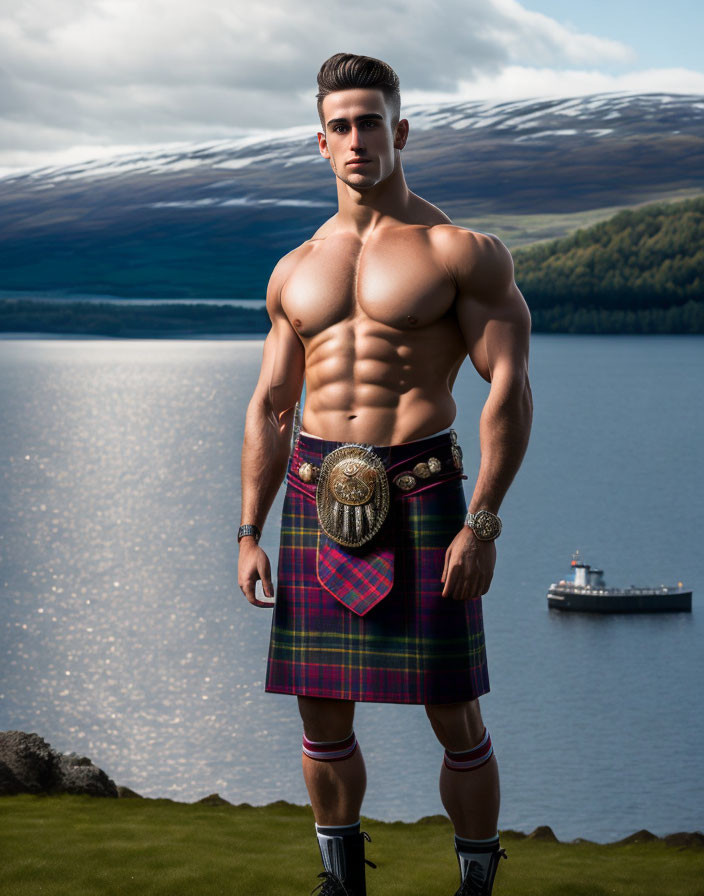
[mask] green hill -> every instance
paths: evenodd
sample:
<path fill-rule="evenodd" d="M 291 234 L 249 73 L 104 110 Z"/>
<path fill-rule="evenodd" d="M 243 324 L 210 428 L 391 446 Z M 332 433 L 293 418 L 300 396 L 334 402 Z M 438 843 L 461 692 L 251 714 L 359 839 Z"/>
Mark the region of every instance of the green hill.
<path fill-rule="evenodd" d="M 704 333 L 704 198 L 697 198 L 675 203 L 657 203 L 635 210 L 625 210 L 604 221 L 563 238 L 514 251 L 516 280 L 531 309 L 534 331 L 595 333 L 618 332 L 649 333 Z"/>

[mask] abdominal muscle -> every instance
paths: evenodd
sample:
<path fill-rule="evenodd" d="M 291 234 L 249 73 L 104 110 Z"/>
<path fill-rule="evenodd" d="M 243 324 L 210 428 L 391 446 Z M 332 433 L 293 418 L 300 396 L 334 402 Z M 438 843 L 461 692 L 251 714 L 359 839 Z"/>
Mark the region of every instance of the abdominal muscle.
<path fill-rule="evenodd" d="M 333 441 L 360 442 L 382 446 L 411 441 L 431 435 L 452 425 L 456 414 L 456 406 L 451 390 L 454 379 L 465 355 L 454 326 L 447 320 L 410 332 L 371 322 L 367 317 L 365 326 L 343 321 L 311 339 L 306 346 L 306 397 L 301 426 L 306 433 Z"/>

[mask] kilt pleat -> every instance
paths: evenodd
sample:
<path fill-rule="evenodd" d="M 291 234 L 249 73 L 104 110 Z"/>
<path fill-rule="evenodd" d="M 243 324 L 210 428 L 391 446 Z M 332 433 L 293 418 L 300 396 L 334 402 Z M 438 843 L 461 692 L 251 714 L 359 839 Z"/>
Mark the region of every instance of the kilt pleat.
<path fill-rule="evenodd" d="M 320 532 L 315 502 L 293 477 L 302 460 L 319 464 L 325 454 L 344 443 L 317 439 L 301 434 L 290 459 L 282 513 L 275 602 L 268 656 L 265 690 L 271 692 L 372 702 L 405 703 L 444 703 L 472 699 L 489 691 L 489 686 L 481 600 L 459 601 L 441 597 L 443 585 L 440 579 L 447 547 L 463 525 L 466 503 L 460 474 L 407 494 L 393 488 L 388 521 L 394 553 L 394 581 L 388 594 L 363 615 L 357 615 L 321 585 L 316 573 Z M 426 442 L 433 447 L 449 444 L 447 433 L 411 443 L 376 448 L 388 469 L 417 454 Z"/>

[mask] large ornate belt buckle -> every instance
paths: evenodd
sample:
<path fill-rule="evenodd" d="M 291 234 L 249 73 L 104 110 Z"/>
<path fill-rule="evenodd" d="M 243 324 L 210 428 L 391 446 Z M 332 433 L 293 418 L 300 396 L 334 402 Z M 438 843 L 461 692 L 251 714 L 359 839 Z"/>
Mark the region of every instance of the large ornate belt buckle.
<path fill-rule="evenodd" d="M 364 445 L 347 444 L 330 452 L 322 461 L 317 483 L 316 502 L 318 517 L 322 529 L 332 540 L 346 547 L 359 547 L 371 539 L 381 528 L 389 509 L 389 488 L 386 470 L 377 454 Z"/>

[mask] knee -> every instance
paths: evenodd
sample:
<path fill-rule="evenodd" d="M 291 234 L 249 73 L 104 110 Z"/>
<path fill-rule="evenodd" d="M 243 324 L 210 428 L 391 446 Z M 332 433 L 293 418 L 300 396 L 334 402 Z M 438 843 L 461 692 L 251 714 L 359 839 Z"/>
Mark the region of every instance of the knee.
<path fill-rule="evenodd" d="M 307 739 L 318 742 L 329 742 L 340 741 L 348 737 L 353 728 L 355 701 L 298 696 L 298 702 L 299 710 L 303 725 L 303 730 Z"/>
<path fill-rule="evenodd" d="M 474 700 L 447 704 L 425 704 L 425 710 L 432 727 L 440 743 L 447 749 L 455 751 L 469 750 L 482 740 L 484 732 L 484 726 L 480 710 L 478 698 Z"/>

